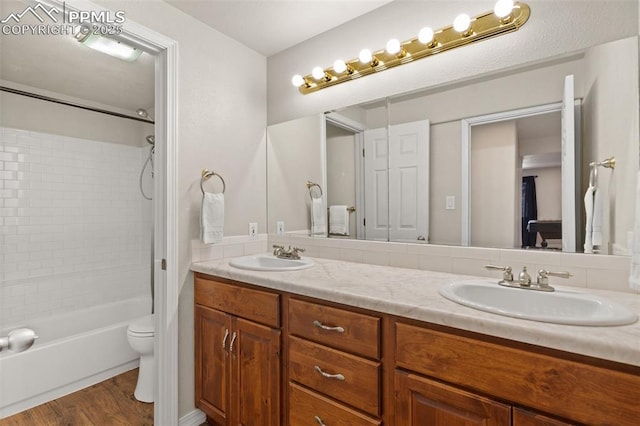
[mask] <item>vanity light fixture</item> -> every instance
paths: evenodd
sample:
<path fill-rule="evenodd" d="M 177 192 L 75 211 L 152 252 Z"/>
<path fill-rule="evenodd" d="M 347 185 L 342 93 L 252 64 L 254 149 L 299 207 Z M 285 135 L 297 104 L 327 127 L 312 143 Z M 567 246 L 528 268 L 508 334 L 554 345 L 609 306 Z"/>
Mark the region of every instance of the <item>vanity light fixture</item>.
<path fill-rule="evenodd" d="M 79 26 L 77 32 L 74 37 L 81 43 L 86 46 L 93 49 L 125 61 L 131 62 L 135 60 L 141 55 L 142 51 L 139 49 L 128 45 L 117 40 L 105 37 L 96 33 L 86 27 Z"/>
<path fill-rule="evenodd" d="M 527 4 L 508 0 L 498 0 L 493 10 L 479 15 L 472 18 L 464 14 L 457 16 L 453 24 L 437 30 L 427 27 L 421 29 L 417 37 L 403 42 L 397 39 L 392 39 L 387 42 L 385 49 L 373 52 L 367 48 L 360 51 L 358 58 L 346 62 L 340 59 L 335 61 L 332 68 L 323 69 L 319 67 L 314 68 L 313 73 L 304 77 L 298 74 L 292 78 L 292 83 L 303 95 L 347 81 L 440 53 L 455 48 L 496 36 L 516 31 L 527 22 L 530 15 L 530 9 Z"/>

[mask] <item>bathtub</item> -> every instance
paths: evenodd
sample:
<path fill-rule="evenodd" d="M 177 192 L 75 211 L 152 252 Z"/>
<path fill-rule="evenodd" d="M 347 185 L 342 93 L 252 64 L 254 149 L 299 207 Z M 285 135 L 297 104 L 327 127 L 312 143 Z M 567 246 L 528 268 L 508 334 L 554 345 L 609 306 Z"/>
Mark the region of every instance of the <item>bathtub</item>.
<path fill-rule="evenodd" d="M 20 327 L 32 328 L 39 337 L 35 344 L 28 350 L 20 353 L 6 351 L 0 352 L 0 419 L 92 385 L 138 366 L 138 358 L 127 342 L 126 331 L 129 321 L 150 313 L 151 302 L 149 297 L 138 297 L 130 299 L 25 322 L 0 332 L 4 336 L 12 329 Z"/>

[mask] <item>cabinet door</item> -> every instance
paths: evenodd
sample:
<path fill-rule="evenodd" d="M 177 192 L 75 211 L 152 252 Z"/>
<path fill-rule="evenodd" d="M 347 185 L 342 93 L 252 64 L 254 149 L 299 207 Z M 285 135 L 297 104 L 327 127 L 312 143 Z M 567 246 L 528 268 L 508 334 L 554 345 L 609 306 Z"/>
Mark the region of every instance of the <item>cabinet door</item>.
<path fill-rule="evenodd" d="M 280 362 L 280 330 L 274 329 L 241 319 L 237 317 L 234 321 L 234 331 L 238 335 L 229 349 L 232 359 L 232 393 L 234 400 L 232 404 L 232 419 L 231 424 L 246 426 L 280 426 L 280 392 L 281 387 Z"/>
<path fill-rule="evenodd" d="M 434 381 L 406 372 L 396 370 L 395 375 L 396 405 L 396 425 L 401 426 L 470 426 L 474 425 L 495 426 L 509 426 L 511 422 L 511 410 L 510 406 Z"/>
<path fill-rule="evenodd" d="M 227 350 L 231 336 L 231 317 L 221 312 L 196 305 L 195 310 L 195 347 L 196 405 L 210 417 L 216 424 L 223 425 L 228 424 L 229 403 L 229 391 L 231 366 Z"/>
<path fill-rule="evenodd" d="M 571 426 L 571 423 L 568 423 L 550 418 L 537 413 L 518 408 L 513 408 L 513 426 Z"/>

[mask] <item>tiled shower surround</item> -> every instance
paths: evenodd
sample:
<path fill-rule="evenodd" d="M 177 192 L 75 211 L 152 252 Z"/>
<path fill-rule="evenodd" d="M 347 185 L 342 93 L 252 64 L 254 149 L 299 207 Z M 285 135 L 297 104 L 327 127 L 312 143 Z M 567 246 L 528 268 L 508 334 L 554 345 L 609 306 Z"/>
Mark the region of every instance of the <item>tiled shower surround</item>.
<path fill-rule="evenodd" d="M 29 319 L 96 305 L 150 292 L 150 241 L 152 221 L 152 202 L 143 199 L 138 188 L 139 173 L 150 149 L 5 128 L 0 129 L 0 326 L 14 325 Z M 146 172 L 146 188 L 150 188 L 150 180 Z"/>

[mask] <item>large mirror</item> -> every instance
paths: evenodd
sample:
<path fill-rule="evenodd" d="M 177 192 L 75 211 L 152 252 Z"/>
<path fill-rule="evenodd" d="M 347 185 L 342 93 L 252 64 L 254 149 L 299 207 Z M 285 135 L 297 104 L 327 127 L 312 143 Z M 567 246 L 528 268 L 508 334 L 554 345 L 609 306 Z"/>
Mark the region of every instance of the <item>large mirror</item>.
<path fill-rule="evenodd" d="M 280 231 L 312 233 L 314 205 L 326 212 L 326 237 L 488 247 L 541 249 L 585 252 L 585 219 L 589 218 L 600 244 L 589 246 L 594 252 L 627 254 L 629 233 L 632 229 L 635 174 L 638 167 L 638 36 L 593 47 L 582 53 L 470 81 L 451 83 L 445 87 L 429 88 L 286 123 L 268 126 L 268 216 L 270 233 L 278 233 L 277 222 L 285 222 Z M 598 167 L 597 186 L 601 196 L 594 215 L 587 217 L 585 199 L 591 170 L 589 163 L 616 157 L 616 169 Z M 315 193 L 304 185 L 308 180 L 319 185 L 323 191 Z"/>

